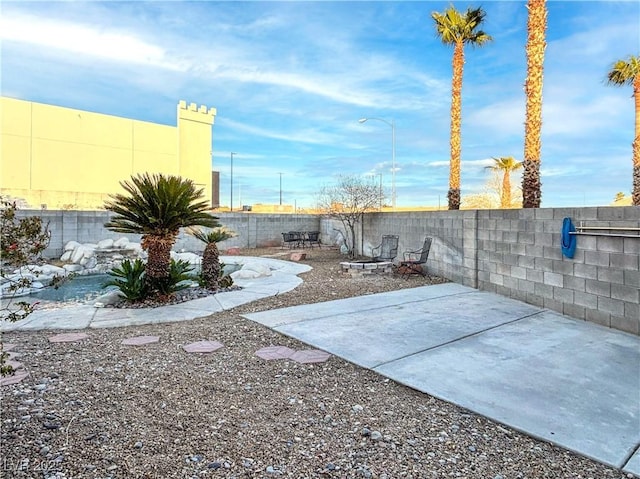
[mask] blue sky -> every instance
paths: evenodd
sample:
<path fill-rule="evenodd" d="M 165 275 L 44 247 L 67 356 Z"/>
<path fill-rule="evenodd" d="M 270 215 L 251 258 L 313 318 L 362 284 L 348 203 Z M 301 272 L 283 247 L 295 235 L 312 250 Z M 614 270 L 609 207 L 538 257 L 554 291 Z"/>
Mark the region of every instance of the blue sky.
<path fill-rule="evenodd" d="M 446 1 L 360 2 L 253 1 L 137 2 L 4 2 L 0 5 L 1 91 L 4 96 L 174 125 L 176 106 L 180 99 L 217 108 L 218 115 L 213 130 L 213 169 L 221 172 L 221 204 L 229 204 L 230 152 L 234 151 L 234 204 L 279 203 L 281 174 L 283 203 L 311 206 L 320 187 L 336 182 L 336 175 L 363 175 L 382 182 L 388 197 L 391 192 L 391 126 L 381 121 L 357 122 L 362 116 L 395 122 L 397 206 L 445 205 L 448 186 L 449 126 L 452 50 L 438 40 L 430 13 L 447 8 Z M 640 3 L 636 1 L 550 1 L 545 66 L 542 148 L 542 207 L 609 205 L 619 190 L 628 195 L 631 189 L 631 144 L 634 132 L 634 107 L 631 87 L 616 88 L 605 85 L 606 74 L 615 60 L 640 54 Z M 487 13 L 484 29 L 495 41 L 480 49 L 467 48 L 463 92 L 462 161 L 462 196 L 481 192 L 490 174 L 484 169 L 495 155 L 523 159 L 526 1 L 453 2 L 458 9 L 482 6 Z"/>

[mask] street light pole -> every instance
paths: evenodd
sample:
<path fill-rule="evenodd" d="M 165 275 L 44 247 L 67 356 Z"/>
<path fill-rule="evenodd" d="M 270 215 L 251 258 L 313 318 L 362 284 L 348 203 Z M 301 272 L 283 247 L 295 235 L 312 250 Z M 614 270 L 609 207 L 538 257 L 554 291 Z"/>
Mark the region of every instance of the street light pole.
<path fill-rule="evenodd" d="M 279 205 L 282 206 L 282 174 L 284 174 L 280 172 L 279 175 Z"/>
<path fill-rule="evenodd" d="M 396 195 L 395 172 L 396 168 L 395 153 L 396 148 L 395 145 L 396 142 L 395 137 L 395 123 L 393 119 L 390 122 L 384 119 L 376 117 L 369 118 L 361 118 L 358 123 L 364 123 L 369 120 L 376 120 L 381 121 L 385 123 L 391 127 L 392 133 L 392 208 L 395 212 L 396 206 Z"/>
<path fill-rule="evenodd" d="M 231 158 L 230 165 L 230 211 L 233 212 L 233 158 L 236 153 L 231 151 L 230 156 L 230 160 Z"/>

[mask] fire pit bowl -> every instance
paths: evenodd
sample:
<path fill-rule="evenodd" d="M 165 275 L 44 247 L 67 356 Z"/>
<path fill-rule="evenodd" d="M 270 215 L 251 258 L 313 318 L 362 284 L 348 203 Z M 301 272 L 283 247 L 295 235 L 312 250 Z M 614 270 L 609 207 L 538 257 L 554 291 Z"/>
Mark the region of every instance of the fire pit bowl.
<path fill-rule="evenodd" d="M 352 277 L 363 277 L 377 275 L 391 275 L 393 272 L 393 263 L 389 261 L 357 260 L 340 263 L 342 274 L 349 275 Z"/>

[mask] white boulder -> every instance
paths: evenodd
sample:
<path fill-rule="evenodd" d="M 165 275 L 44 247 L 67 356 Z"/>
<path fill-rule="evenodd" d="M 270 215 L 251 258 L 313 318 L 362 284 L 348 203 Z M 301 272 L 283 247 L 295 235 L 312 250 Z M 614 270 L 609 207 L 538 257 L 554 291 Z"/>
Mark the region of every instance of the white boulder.
<path fill-rule="evenodd" d="M 114 241 L 113 246 L 115 248 L 122 249 L 126 249 L 126 247 L 130 241 L 129 240 L 129 239 L 125 237 L 118 238 L 120 239 Z"/>
<path fill-rule="evenodd" d="M 113 248 L 114 244 L 114 240 L 112 239 L 106 239 L 99 241 L 97 244 L 97 249 L 109 249 Z"/>
<path fill-rule="evenodd" d="M 81 244 L 79 242 L 75 241 L 70 241 L 65 245 L 64 250 L 67 251 L 72 251 L 79 246 L 81 246 Z"/>

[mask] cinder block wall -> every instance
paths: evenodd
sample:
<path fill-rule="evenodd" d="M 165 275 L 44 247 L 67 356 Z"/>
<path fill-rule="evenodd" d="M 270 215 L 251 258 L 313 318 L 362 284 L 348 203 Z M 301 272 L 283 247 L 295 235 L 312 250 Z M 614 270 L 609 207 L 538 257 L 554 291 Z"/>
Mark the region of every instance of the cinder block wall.
<path fill-rule="evenodd" d="M 403 251 L 420 248 L 426 235 L 434 239 L 427 267 L 430 272 L 469 286 L 507 296 L 574 317 L 640 335 L 640 237 L 631 238 L 585 235 L 578 235 L 576 253 L 573 259 L 563 257 L 561 251 L 561 233 L 563 217 L 571 217 L 575 225 L 609 227 L 640 228 L 640 207 L 624 207 L 563 208 L 392 213 L 378 213 L 367 215 L 362 230 L 365 239 L 358 239 L 357 245 L 363 244 L 364 254 L 369 254 L 370 247 L 379 244 L 382 234 L 400 234 L 399 260 Z M 610 233 L 637 234 L 613 229 Z"/>
<path fill-rule="evenodd" d="M 240 213 L 221 213 L 217 215 L 221 224 L 236 232 L 238 236 L 221 243 L 219 248 L 224 249 L 232 247 L 251 248 L 281 245 L 282 240 L 281 233 L 291 231 L 320 231 L 320 215 L 299 215 L 283 214 L 263 215 Z M 50 245 L 44 252 L 44 258 L 56 258 L 60 257 L 66 244 L 71 240 L 83 243 L 95 243 L 103 239 L 127 237 L 132 241 L 139 242 L 141 236 L 113 232 L 105 228 L 104 224 L 109 220 L 111 213 L 106 211 L 28 210 L 18 210 L 17 217 L 39 216 L 48 224 L 51 235 Z M 199 252 L 204 251 L 204 244 L 182 230 L 173 249 L 177 252 L 181 250 Z"/>

